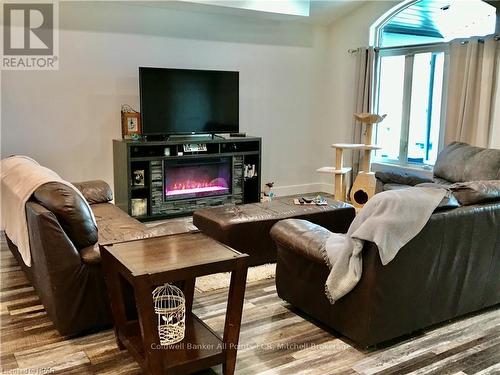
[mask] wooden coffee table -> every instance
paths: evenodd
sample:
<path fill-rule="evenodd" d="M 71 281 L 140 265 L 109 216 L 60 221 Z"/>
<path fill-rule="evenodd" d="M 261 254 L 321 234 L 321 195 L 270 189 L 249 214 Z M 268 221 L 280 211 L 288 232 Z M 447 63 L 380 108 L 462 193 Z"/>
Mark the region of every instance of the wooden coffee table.
<path fill-rule="evenodd" d="M 247 255 L 238 252 L 200 233 L 189 233 L 151 238 L 101 246 L 101 256 L 115 324 L 115 333 L 118 346 L 129 351 L 140 365 L 144 372 L 154 374 L 169 374 L 190 373 L 222 364 L 224 374 L 234 374 L 235 367 L 247 273 Z M 223 338 L 221 338 L 192 312 L 194 288 L 196 277 L 220 272 L 231 272 L 231 277 Z M 160 344 L 152 297 L 152 292 L 154 288 L 167 282 L 174 283 L 183 289 L 186 301 L 186 324 L 185 337 L 181 342 L 165 347 Z M 135 297 L 135 303 L 130 297 L 132 290 Z"/>

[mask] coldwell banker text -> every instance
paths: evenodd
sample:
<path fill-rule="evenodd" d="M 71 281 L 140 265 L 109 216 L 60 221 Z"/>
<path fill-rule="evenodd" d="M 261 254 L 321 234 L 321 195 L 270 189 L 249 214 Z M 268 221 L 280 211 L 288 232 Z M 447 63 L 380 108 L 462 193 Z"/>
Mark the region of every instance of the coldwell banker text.
<path fill-rule="evenodd" d="M 14 2 L 5 2 L 2 9 L 3 13 L 3 26 L 2 30 L 3 34 L 3 55 L 1 61 L 1 68 L 5 70 L 54 70 L 58 69 L 58 58 L 57 54 L 58 50 L 58 13 L 57 2 L 32 3 L 16 1 Z"/>

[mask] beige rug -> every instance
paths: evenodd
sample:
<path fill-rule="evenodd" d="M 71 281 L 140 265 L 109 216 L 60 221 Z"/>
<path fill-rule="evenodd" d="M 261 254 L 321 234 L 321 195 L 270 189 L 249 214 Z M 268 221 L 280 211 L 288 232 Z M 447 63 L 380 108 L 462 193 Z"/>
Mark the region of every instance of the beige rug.
<path fill-rule="evenodd" d="M 230 282 L 230 273 L 218 273 L 220 274 L 209 275 L 197 278 L 196 281 L 195 288 L 200 292 L 206 292 L 225 288 L 229 286 Z M 257 266 L 248 268 L 247 279 L 247 283 L 253 282 L 266 279 L 274 278 L 275 274 L 276 264 L 274 263 Z"/>

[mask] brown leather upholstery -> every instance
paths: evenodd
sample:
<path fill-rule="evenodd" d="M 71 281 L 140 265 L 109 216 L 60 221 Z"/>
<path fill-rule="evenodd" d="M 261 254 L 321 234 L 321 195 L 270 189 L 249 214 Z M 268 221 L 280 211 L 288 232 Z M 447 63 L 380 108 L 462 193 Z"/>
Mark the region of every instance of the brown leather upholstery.
<path fill-rule="evenodd" d="M 306 220 L 294 219 L 286 219 L 273 226 L 270 233 L 277 245 L 299 254 L 317 263 L 321 264 L 325 263 L 322 254 L 326 242 L 332 232 L 321 226 L 312 223 Z"/>
<path fill-rule="evenodd" d="M 442 185 L 450 185 L 457 182 L 488 180 L 500 180 L 500 150 L 496 149 L 489 149 L 471 146 L 465 143 L 453 142 L 443 149 L 439 154 L 433 170 L 433 177 L 432 182 Z M 377 184 L 377 192 L 414 186 L 423 182 L 423 177 L 404 171 L 394 171 L 390 172 L 376 172 Z"/>
<path fill-rule="evenodd" d="M 402 248 L 395 259 L 385 267 L 381 265 L 377 247 L 372 243 L 366 243 L 363 252 L 363 272 L 361 280 L 353 290 L 331 306 L 323 292 L 329 270 L 322 261 L 311 262 L 311 252 L 317 252 L 322 244 L 315 243 L 294 245 L 282 241 L 284 231 L 292 238 L 303 235 L 304 231 L 318 228 L 309 228 L 300 223 L 279 223 L 271 230 L 278 244 L 277 289 L 281 297 L 363 346 L 373 345 L 485 307 L 500 303 L 500 204 L 496 180 L 500 179 L 500 150 L 479 148 L 462 143 L 454 142 L 447 146 L 438 156 L 434 170 L 433 183 L 450 188 L 462 205 L 494 200 L 494 202 L 456 208 L 456 202 L 449 196 L 445 197 L 425 227 L 418 235 Z M 377 173 L 377 192 L 418 185 L 422 177 L 405 172 Z M 453 185 L 455 182 L 488 180 L 488 183 L 480 182 Z"/>
<path fill-rule="evenodd" d="M 86 264 L 82 262 L 80 254 L 68 237 L 54 214 L 44 207 L 33 201 L 29 201 L 26 206 L 32 262 L 30 267 L 25 266 L 15 245 L 7 238 L 9 247 L 30 280 L 54 325 L 62 335 L 74 335 L 110 326 L 112 322 L 105 283 L 100 264 Z"/>
<path fill-rule="evenodd" d="M 362 262 L 363 270 L 361 280 L 351 292 L 332 305 L 325 296 L 324 289 L 329 270 L 321 256 L 320 250 L 329 234 L 325 229 L 304 221 L 285 220 L 278 223 L 271 229 L 271 235 L 278 245 L 277 258 L 276 283 L 278 295 L 314 318 L 351 339 L 360 346 L 371 346 L 474 311 L 500 303 L 500 210 L 500 202 L 464 207 L 435 213 L 420 233 L 400 250 L 396 258 L 386 266 L 382 266 L 376 245 L 369 242 L 365 243 Z"/>
<path fill-rule="evenodd" d="M 456 182 L 500 179 L 500 150 L 494 149 L 489 149 L 471 146 L 465 143 L 453 142 L 440 152 L 437 158 L 434 168 L 434 175 L 451 182 Z"/>
<path fill-rule="evenodd" d="M 88 264 L 99 264 L 101 261 L 99 246 L 100 245 L 96 244 L 95 245 L 84 248 L 80 250 L 80 256 L 83 263 Z"/>
<path fill-rule="evenodd" d="M 143 224 L 132 218 L 111 203 L 105 203 L 111 198 L 109 186 L 103 181 L 76 184 L 86 197 L 97 204 L 90 204 L 96 218 L 98 229 L 89 227 L 89 213 L 82 209 L 81 197 L 63 184 L 45 184 L 36 191 L 32 200 L 26 204 L 26 211 L 32 260 L 32 267 L 26 267 L 20 256 L 16 246 L 7 238 L 9 247 L 33 285 L 55 326 L 62 335 L 72 336 L 110 326 L 112 322 L 106 287 L 102 272 L 100 254 L 96 242 L 110 243 L 156 235 L 170 234 L 171 230 L 168 224 L 159 225 L 153 228 L 148 228 Z"/>
<path fill-rule="evenodd" d="M 109 185 L 105 182 L 101 180 L 94 180 L 92 181 L 78 182 L 73 184 L 83 195 L 89 204 L 104 203 L 110 202 L 113 198 L 113 194 L 111 189 Z"/>
<path fill-rule="evenodd" d="M 384 183 L 392 183 L 402 185 L 414 186 L 421 183 L 430 183 L 434 181 L 430 178 L 409 173 L 410 172 L 402 171 L 398 172 L 392 171 L 386 171 L 384 172 L 377 172 L 376 175 L 377 179 L 378 179 Z"/>
<path fill-rule="evenodd" d="M 327 206 L 305 206 L 295 205 L 292 198 L 284 198 L 270 202 L 232 206 L 223 206 L 200 210 L 196 211 L 193 215 L 193 223 L 207 235 L 239 251 L 250 255 L 249 265 L 257 265 L 276 261 L 276 247 L 269 234 L 271 227 L 278 221 L 289 218 L 307 219 L 311 222 L 321 225 L 330 230 L 340 232 L 346 232 L 349 224 L 355 214 L 354 208 L 348 204 L 330 199 Z"/>
<path fill-rule="evenodd" d="M 42 205 L 55 215 L 61 226 L 77 249 L 79 249 L 94 245 L 97 241 L 97 228 L 93 221 L 91 212 L 84 200 L 73 188 L 64 184 L 57 182 L 51 182 L 43 185 L 36 189 L 34 193 L 34 198 Z"/>
<path fill-rule="evenodd" d="M 92 209 L 99 227 L 99 243 L 110 243 L 136 239 L 145 237 L 147 232 L 147 228 L 144 224 L 133 218 L 123 211 L 114 205 L 107 203 L 92 204 Z"/>
<path fill-rule="evenodd" d="M 482 181 L 473 181 L 457 183 L 450 186 L 450 189 L 462 205 L 468 205 L 481 203 L 489 201 L 500 200 L 500 180 L 486 180 Z"/>

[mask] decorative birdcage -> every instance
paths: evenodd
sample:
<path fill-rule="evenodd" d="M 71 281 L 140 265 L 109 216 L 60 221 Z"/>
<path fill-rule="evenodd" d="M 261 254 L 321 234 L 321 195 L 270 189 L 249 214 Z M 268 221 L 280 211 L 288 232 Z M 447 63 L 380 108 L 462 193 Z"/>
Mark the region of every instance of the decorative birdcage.
<path fill-rule="evenodd" d="M 153 294 L 154 308 L 158 318 L 158 331 L 161 345 L 168 345 L 178 343 L 184 338 L 185 330 L 185 300 L 183 292 L 176 286 L 168 284 L 165 284 L 154 289 Z"/>

